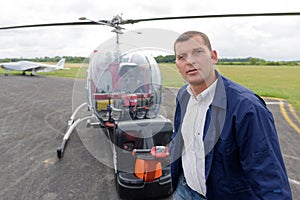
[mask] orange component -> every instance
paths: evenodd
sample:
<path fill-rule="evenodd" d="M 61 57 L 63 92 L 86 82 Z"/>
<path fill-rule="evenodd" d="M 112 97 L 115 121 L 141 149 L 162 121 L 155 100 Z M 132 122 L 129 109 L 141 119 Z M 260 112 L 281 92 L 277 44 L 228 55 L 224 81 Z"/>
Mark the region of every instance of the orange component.
<path fill-rule="evenodd" d="M 157 160 L 148 160 L 138 159 L 137 157 L 135 164 L 135 174 L 138 178 L 143 180 L 146 182 L 151 182 L 158 178 L 162 176 L 162 169 L 161 162 Z"/>
<path fill-rule="evenodd" d="M 108 122 L 105 122 L 105 126 L 111 128 L 112 128 L 116 125 L 114 123 L 110 122 L 106 121 Z"/>

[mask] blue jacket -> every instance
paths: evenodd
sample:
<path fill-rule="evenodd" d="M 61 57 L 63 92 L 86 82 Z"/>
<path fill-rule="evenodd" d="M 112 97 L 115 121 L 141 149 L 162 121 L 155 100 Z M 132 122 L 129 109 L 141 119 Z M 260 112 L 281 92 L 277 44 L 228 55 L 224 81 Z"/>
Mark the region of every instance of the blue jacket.
<path fill-rule="evenodd" d="M 292 196 L 285 167 L 281 153 L 273 117 L 262 99 L 249 90 L 241 86 L 218 74 L 218 80 L 215 95 L 207 113 L 203 136 L 205 153 L 205 171 L 207 190 L 206 196 L 208 200 L 235 200 L 250 200 L 261 199 L 279 200 L 292 199 Z M 182 122 L 190 96 L 186 90 L 187 84 L 179 90 L 176 100 L 176 109 L 174 121 L 174 131 L 170 145 L 172 186 L 174 191 L 176 189 L 179 177 L 182 172 L 181 154 L 183 146 L 183 139 L 181 133 L 181 128 Z"/>

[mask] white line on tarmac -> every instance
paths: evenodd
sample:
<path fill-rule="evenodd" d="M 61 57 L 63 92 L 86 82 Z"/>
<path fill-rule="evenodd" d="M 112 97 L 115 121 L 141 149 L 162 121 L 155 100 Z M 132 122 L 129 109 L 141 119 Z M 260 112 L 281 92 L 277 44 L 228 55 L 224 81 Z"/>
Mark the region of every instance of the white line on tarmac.
<path fill-rule="evenodd" d="M 284 157 L 291 158 L 299 161 L 300 159 L 299 157 L 289 155 L 285 154 L 282 154 Z"/>
<path fill-rule="evenodd" d="M 299 161 L 300 159 L 299 157 L 289 155 L 285 154 L 282 154 L 283 156 L 287 158 L 291 158 Z M 300 185 L 300 181 L 289 178 L 288 178 L 290 183 L 297 184 L 295 185 Z"/>
<path fill-rule="evenodd" d="M 290 178 L 288 178 L 290 183 L 297 184 L 295 185 L 300 185 L 300 181 L 295 180 Z"/>
<path fill-rule="evenodd" d="M 284 104 L 284 102 L 279 102 L 275 101 L 277 102 L 266 102 L 267 105 L 277 105 Z"/>

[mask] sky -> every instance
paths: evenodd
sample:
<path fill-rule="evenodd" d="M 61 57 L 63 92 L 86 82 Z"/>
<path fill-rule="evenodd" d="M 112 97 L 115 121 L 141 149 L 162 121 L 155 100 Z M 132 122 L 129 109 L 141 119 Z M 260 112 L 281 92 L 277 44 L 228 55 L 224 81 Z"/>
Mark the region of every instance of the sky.
<path fill-rule="evenodd" d="M 117 15 L 121 15 L 125 19 L 138 19 L 160 17 L 196 15 L 242 13 L 279 12 L 300 12 L 300 1 L 290 0 L 204 0 L 186 0 L 182 1 L 164 0 L 141 1 L 137 0 L 116 1 L 78 0 L 50 0 L 46 1 L 34 0 L 1 1 L 1 8 L 0 27 L 33 24 L 68 22 L 77 22 L 79 17 L 85 17 L 94 20 L 108 20 Z M 128 31 L 139 29 L 152 28 L 165 29 L 179 33 L 189 30 L 196 30 L 204 32 L 210 37 L 213 48 L 217 51 L 220 58 L 234 58 L 255 57 L 273 61 L 288 60 L 300 60 L 300 16 L 285 16 L 283 17 L 260 17 L 197 19 L 143 22 L 122 26 Z M 95 48 L 114 36 L 111 27 L 100 26 L 76 26 L 32 28 L 9 30 L 0 30 L 0 58 L 27 58 L 63 56 L 88 56 Z"/>

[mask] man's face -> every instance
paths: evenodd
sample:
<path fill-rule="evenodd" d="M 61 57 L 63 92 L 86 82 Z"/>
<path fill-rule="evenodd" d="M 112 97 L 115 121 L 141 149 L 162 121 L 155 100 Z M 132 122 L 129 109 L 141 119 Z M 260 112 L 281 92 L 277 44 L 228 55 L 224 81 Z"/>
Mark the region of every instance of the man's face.
<path fill-rule="evenodd" d="M 206 81 L 210 80 L 214 75 L 214 69 L 213 65 L 217 63 L 218 60 L 216 51 L 210 51 L 203 41 L 201 36 L 195 36 L 183 42 L 179 42 L 175 45 L 176 57 L 176 65 L 184 80 L 193 86 L 206 84 Z"/>

